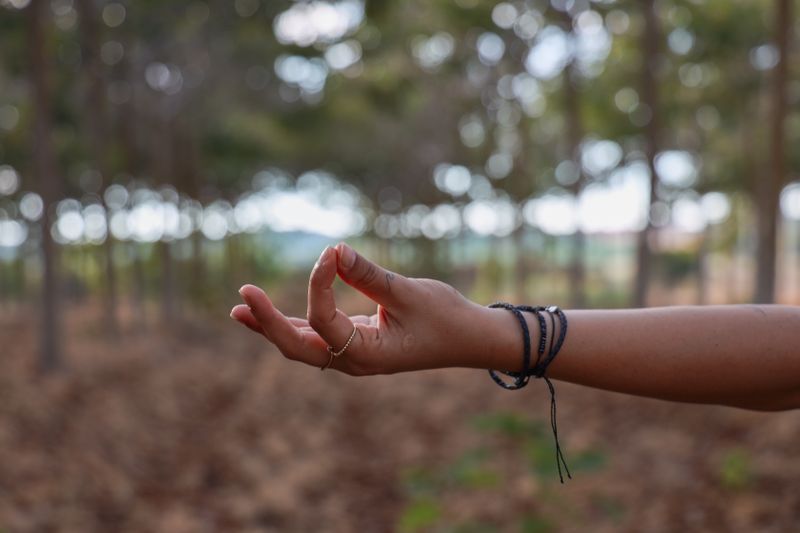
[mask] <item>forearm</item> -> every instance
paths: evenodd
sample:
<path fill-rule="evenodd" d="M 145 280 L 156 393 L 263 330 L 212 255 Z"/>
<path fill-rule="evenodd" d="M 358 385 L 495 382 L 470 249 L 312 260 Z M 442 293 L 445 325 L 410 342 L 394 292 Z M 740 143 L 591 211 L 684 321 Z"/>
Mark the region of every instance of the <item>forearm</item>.
<path fill-rule="evenodd" d="M 563 348 L 548 368 L 547 375 L 552 378 L 597 388 L 675 401 L 722 404 L 755 409 L 784 409 L 800 407 L 800 307 L 769 305 L 733 305 L 729 306 L 673 307 L 619 310 L 567 310 L 569 329 Z M 498 333 L 514 341 L 498 345 L 498 350 L 489 362 L 496 368 L 519 370 L 521 358 L 521 335 L 509 312 L 502 325 L 496 327 Z M 538 329 L 533 317 L 528 317 L 532 339 L 535 347 Z"/>

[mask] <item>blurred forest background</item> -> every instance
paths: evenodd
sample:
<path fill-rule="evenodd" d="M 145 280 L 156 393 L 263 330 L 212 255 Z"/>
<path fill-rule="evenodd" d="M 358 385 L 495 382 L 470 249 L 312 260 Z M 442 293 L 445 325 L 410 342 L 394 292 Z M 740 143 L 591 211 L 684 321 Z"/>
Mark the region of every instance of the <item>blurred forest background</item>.
<path fill-rule="evenodd" d="M 558 485 L 543 390 L 504 394 L 479 372 L 460 369 L 357 380 L 294 365 L 226 319 L 243 282 L 259 283 L 289 314 L 304 315 L 307 272 L 324 246 L 346 239 L 367 256 L 405 274 L 444 279 L 481 304 L 498 299 L 575 308 L 724 303 L 800 303 L 800 149 L 800 86 L 797 3 L 787 0 L 396 0 L 233 1 L 0 0 L 0 531 L 378 531 L 429 532 L 674 531 L 797 531 L 800 527 L 800 472 L 795 454 L 800 422 L 797 413 L 768 414 L 638 399 L 559 384 L 563 441 L 576 480 Z M 341 306 L 348 312 L 368 311 L 369 302 L 339 287 Z"/>

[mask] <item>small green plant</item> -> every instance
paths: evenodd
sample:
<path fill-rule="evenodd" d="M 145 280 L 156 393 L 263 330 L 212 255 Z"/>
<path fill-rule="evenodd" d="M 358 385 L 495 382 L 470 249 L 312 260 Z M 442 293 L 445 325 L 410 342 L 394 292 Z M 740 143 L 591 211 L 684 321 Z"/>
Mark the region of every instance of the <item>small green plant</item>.
<path fill-rule="evenodd" d="M 520 533 L 549 533 L 556 530 L 554 524 L 548 520 L 540 516 L 528 516 L 522 519 L 520 526 Z"/>
<path fill-rule="evenodd" d="M 489 457 L 489 451 L 483 447 L 466 452 L 448 469 L 448 477 L 455 485 L 473 489 L 490 488 L 498 485 L 501 479 L 498 473 L 490 469 L 483 464 L 485 460 Z"/>
<path fill-rule="evenodd" d="M 719 470 L 719 476 L 721 484 L 728 489 L 739 490 L 746 488 L 752 480 L 753 475 L 749 457 L 745 449 L 731 449 L 723 455 Z"/>
<path fill-rule="evenodd" d="M 530 419 L 521 414 L 510 412 L 495 412 L 476 416 L 471 421 L 472 428 L 486 435 L 484 444 L 464 452 L 447 465 L 433 469 L 417 467 L 406 470 L 402 477 L 405 491 L 409 501 L 398 522 L 398 530 L 404 533 L 432 532 L 439 533 L 490 533 L 502 526 L 478 521 L 454 523 L 443 519 L 441 495 L 453 491 L 485 491 L 489 494 L 498 487 L 502 487 L 503 476 L 488 463 L 495 454 L 492 443 L 528 462 L 531 474 L 546 482 L 558 480 L 553 439 L 544 422 Z M 606 456 L 601 450 L 591 449 L 568 454 L 567 461 L 571 472 L 595 471 L 606 466 Z M 518 532 L 524 533 L 546 533 L 556 530 L 556 525 L 546 518 L 535 515 L 510 517 Z M 551 504 L 561 508 L 565 503 L 555 500 Z M 540 496 L 546 500 L 549 494 L 545 492 Z"/>
<path fill-rule="evenodd" d="M 591 449 L 589 450 L 584 450 L 571 459 L 568 464 L 572 472 L 585 471 L 597 471 L 605 466 L 607 459 L 606 455 L 601 450 Z"/>
<path fill-rule="evenodd" d="M 436 493 L 440 484 L 437 474 L 423 467 L 414 467 L 405 471 L 402 476 L 403 482 L 406 492 L 413 497 L 429 496 Z"/>
<path fill-rule="evenodd" d="M 530 420 L 516 413 L 510 412 L 498 412 L 488 414 L 480 415 L 473 418 L 472 425 L 478 430 L 484 432 L 496 432 L 507 436 L 514 437 L 529 435 L 534 435 L 538 437 L 544 433 L 544 423 Z"/>
<path fill-rule="evenodd" d="M 441 513 L 440 507 L 438 503 L 432 499 L 428 498 L 423 498 L 412 502 L 404 511 L 401 516 L 399 522 L 399 530 L 404 533 L 415 533 L 433 525 L 440 519 Z"/>
<path fill-rule="evenodd" d="M 496 526 L 480 522 L 465 522 L 448 529 L 436 533 L 496 533 L 498 530 Z"/>

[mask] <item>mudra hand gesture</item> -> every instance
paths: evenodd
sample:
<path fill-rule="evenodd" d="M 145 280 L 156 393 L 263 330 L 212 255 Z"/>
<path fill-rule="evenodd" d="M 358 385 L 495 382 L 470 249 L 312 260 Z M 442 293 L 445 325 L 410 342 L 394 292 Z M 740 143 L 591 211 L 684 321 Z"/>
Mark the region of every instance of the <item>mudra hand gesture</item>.
<path fill-rule="evenodd" d="M 309 277 L 307 318 L 284 317 L 260 288 L 247 284 L 239 291 L 246 304 L 234 307 L 230 316 L 272 342 L 288 358 L 323 368 L 329 367 L 353 375 L 389 374 L 398 372 L 448 367 L 469 367 L 520 372 L 524 367 L 520 324 L 508 310 L 487 308 L 470 301 L 449 285 L 435 280 L 407 278 L 374 264 L 343 243 L 323 251 Z M 550 378 L 609 390 L 676 401 L 720 404 L 760 410 L 780 410 L 800 407 L 800 307 L 784 305 L 664 306 L 646 309 L 568 310 L 569 332 L 560 354 L 546 370 Z M 336 275 L 378 304 L 373 316 L 348 316 L 337 308 L 332 287 Z M 533 347 L 542 337 L 536 319 L 525 313 Z"/>
<path fill-rule="evenodd" d="M 346 244 L 339 244 L 335 248 L 329 247 L 322 252 L 309 277 L 307 318 L 285 317 L 272 303 L 264 291 L 254 285 L 246 285 L 239 291 L 246 304 L 233 307 L 231 317 L 268 339 L 288 358 L 323 368 L 329 367 L 356 376 L 459 366 L 486 368 L 496 363 L 491 355 L 511 352 L 515 340 L 514 323 L 500 310 L 486 308 L 468 300 L 452 287 L 437 280 L 407 278 L 389 271 L 364 258 Z M 373 316 L 349 316 L 337 308 L 332 287 L 337 275 L 348 284 L 378 304 Z M 502 333 L 498 335 L 486 335 L 489 330 Z"/>

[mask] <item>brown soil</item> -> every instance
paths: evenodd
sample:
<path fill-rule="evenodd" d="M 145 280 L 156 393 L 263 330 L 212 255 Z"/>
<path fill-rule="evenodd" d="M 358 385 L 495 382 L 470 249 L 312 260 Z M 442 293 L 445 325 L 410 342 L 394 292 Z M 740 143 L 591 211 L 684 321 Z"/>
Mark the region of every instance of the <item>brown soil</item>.
<path fill-rule="evenodd" d="M 542 382 L 515 393 L 499 389 L 483 371 L 460 369 L 358 379 L 286 361 L 258 337 L 225 320 L 126 331 L 119 341 L 111 342 L 99 331 L 97 312 L 84 310 L 70 314 L 66 348 L 69 365 L 61 372 L 44 378 L 33 371 L 37 337 L 22 311 L 0 317 L 0 530 L 4 532 L 202 532 L 206 531 L 347 532 L 532 532 L 536 531 L 651 532 L 787 532 L 800 531 L 800 412 L 762 413 L 715 406 L 686 405 L 630 397 L 557 382 L 559 435 L 574 479 L 559 484 L 549 426 L 549 398 Z"/>

